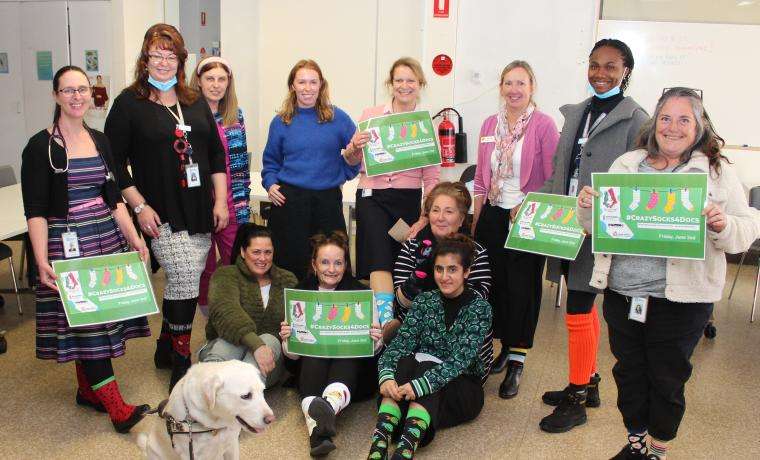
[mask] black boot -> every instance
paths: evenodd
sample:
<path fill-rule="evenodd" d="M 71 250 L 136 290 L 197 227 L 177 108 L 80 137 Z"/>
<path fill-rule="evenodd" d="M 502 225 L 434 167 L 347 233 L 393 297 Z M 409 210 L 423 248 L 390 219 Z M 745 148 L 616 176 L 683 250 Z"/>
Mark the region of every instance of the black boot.
<path fill-rule="evenodd" d="M 331 405 L 323 397 L 315 397 L 310 403 L 307 411 L 310 418 L 316 423 L 310 436 L 310 455 L 313 457 L 320 457 L 328 455 L 330 452 L 337 449 L 331 438 L 336 435 L 335 421 L 336 415 Z"/>
<path fill-rule="evenodd" d="M 170 380 L 169 389 L 169 394 L 176 384 L 186 373 L 191 366 L 191 360 L 189 356 L 184 356 L 176 352 L 172 352 L 173 359 L 172 368 L 172 372 Z"/>
<path fill-rule="evenodd" d="M 632 460 L 647 459 L 646 453 L 642 453 L 639 451 L 632 449 L 630 444 L 628 444 L 617 454 L 610 460 Z"/>
<path fill-rule="evenodd" d="M 499 397 L 503 399 L 510 399 L 514 397 L 518 394 L 519 387 L 524 366 L 520 361 L 509 361 L 508 363 L 507 372 L 504 379 L 499 388 Z"/>
<path fill-rule="evenodd" d="M 490 373 L 492 374 L 496 374 L 500 373 L 504 371 L 507 365 L 508 361 L 508 356 L 509 354 L 507 349 L 503 349 L 496 359 L 493 362 Z"/>
<path fill-rule="evenodd" d="M 331 437 L 318 435 L 316 431 L 310 435 L 310 457 L 322 457 L 327 456 L 331 452 L 336 449 Z"/>
<path fill-rule="evenodd" d="M 154 355 L 154 364 L 157 369 L 168 369 L 172 368 L 172 348 L 171 339 L 167 338 L 163 339 L 160 338 L 156 340 L 156 349 Z"/>
<path fill-rule="evenodd" d="M 539 425 L 543 431 L 551 433 L 559 433 L 566 432 L 575 427 L 586 423 L 587 419 L 585 407 L 586 397 L 586 393 L 585 386 L 577 386 L 571 385 L 564 399 L 555 409 L 551 414 L 543 418 Z"/>
<path fill-rule="evenodd" d="M 598 373 L 591 378 L 587 387 L 587 396 L 585 405 L 586 407 L 595 408 L 600 406 L 600 398 L 598 385 L 601 379 Z M 542 396 L 542 399 L 545 404 L 552 406 L 557 406 L 561 403 L 568 391 L 569 385 L 562 390 L 545 392 Z"/>

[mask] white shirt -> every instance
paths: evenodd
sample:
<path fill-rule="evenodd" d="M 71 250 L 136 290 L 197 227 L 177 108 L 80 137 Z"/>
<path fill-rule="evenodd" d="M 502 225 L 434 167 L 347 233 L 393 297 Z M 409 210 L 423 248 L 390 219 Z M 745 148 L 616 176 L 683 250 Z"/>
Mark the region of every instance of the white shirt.
<path fill-rule="evenodd" d="M 270 292 L 271 287 L 271 283 L 264 286 L 260 286 L 260 290 L 264 309 L 266 310 L 268 303 Z"/>
<path fill-rule="evenodd" d="M 500 183 L 501 189 L 500 202 L 498 206 L 508 210 L 522 203 L 526 195 L 521 191 L 520 182 L 520 178 L 521 158 L 524 136 L 516 144 L 512 155 L 513 171 L 513 176 Z M 491 157 L 491 168 L 492 174 L 497 174 L 499 159 L 501 153 L 498 149 L 494 148 Z"/>

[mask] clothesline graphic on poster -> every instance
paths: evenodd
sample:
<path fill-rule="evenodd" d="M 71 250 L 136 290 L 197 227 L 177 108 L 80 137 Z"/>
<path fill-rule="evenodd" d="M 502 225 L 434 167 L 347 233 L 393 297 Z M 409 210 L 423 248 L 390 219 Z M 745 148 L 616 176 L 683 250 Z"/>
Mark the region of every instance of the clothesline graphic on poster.
<path fill-rule="evenodd" d="M 364 149 L 364 159 L 367 175 L 372 176 L 407 170 L 441 163 L 440 153 L 435 136 L 432 120 L 428 111 L 416 111 L 382 116 L 369 119 L 359 123 L 359 130 L 368 131 L 370 139 Z"/>
<path fill-rule="evenodd" d="M 584 231 L 577 221 L 575 213 L 575 197 L 531 192 L 526 197 L 510 229 L 505 245 L 505 248 L 571 260 L 576 258 L 584 238 Z"/>
<path fill-rule="evenodd" d="M 600 195 L 594 199 L 593 214 L 593 252 L 679 258 L 704 259 L 705 231 L 705 219 L 702 214 L 707 194 L 707 174 L 658 173 L 646 174 L 624 174 L 594 173 L 592 177 L 592 186 Z"/>
<path fill-rule="evenodd" d="M 149 275 L 137 252 L 124 253 L 57 261 L 53 261 L 53 269 L 57 276 L 56 285 L 58 286 L 68 323 L 71 327 L 84 326 L 124 320 L 156 313 L 158 309 L 155 299 Z"/>
<path fill-rule="evenodd" d="M 288 352 L 300 355 L 316 357 L 345 358 L 373 356 L 374 344 L 369 334 L 373 318 L 374 297 L 372 290 L 348 291 L 318 291 L 285 289 L 286 320 L 291 327 L 291 336 L 288 340 Z"/>

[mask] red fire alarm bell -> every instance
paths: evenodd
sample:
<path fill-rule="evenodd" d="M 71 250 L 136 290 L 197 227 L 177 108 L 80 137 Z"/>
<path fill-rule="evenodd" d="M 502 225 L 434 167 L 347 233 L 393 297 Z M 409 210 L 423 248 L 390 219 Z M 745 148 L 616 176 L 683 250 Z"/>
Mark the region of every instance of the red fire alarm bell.
<path fill-rule="evenodd" d="M 443 76 L 448 75 L 451 71 L 453 67 L 453 63 L 452 58 L 445 54 L 439 54 L 433 58 L 432 67 L 434 71 L 437 75 Z"/>
<path fill-rule="evenodd" d="M 434 13 L 434 17 L 439 18 L 449 18 L 449 0 L 434 0 L 433 3 Z"/>

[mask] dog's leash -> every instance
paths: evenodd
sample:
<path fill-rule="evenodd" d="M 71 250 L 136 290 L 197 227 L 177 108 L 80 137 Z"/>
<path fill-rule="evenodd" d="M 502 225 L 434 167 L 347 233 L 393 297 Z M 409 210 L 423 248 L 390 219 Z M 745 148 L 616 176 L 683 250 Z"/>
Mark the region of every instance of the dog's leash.
<path fill-rule="evenodd" d="M 211 433 L 214 435 L 225 428 L 208 428 L 194 421 L 189 415 L 189 411 L 185 405 L 187 416 L 185 420 L 178 421 L 169 414 L 165 413 L 164 409 L 168 402 L 167 398 L 159 404 L 157 408 L 146 411 L 145 414 L 158 414 L 159 417 L 165 419 L 166 423 L 166 429 L 170 439 L 173 448 L 175 447 L 174 440 L 174 435 L 187 435 L 189 439 L 189 448 L 190 460 L 194 460 L 193 439 L 193 434 L 198 434 Z M 199 425 L 202 429 L 198 431 L 193 430 L 193 424 Z"/>

